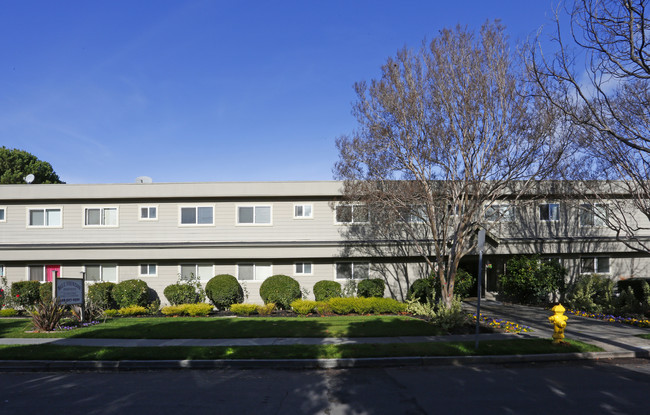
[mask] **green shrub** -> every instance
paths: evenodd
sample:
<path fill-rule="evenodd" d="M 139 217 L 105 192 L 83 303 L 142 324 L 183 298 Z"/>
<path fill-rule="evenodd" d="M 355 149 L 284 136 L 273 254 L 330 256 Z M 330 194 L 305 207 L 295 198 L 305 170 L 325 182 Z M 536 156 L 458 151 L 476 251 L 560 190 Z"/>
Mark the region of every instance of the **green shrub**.
<path fill-rule="evenodd" d="M 7 308 L 5 309 L 0 309 L 0 317 L 13 317 L 18 315 L 18 311 L 12 308 Z"/>
<path fill-rule="evenodd" d="M 458 268 L 454 280 L 454 296 L 458 296 L 461 298 L 465 298 L 476 295 L 476 278 L 471 274 L 463 269 Z M 442 291 L 440 280 L 436 275 L 432 275 L 431 277 L 434 283 L 434 291 L 437 299 L 440 299 Z"/>
<path fill-rule="evenodd" d="M 344 298 L 333 298 L 328 301 L 328 303 L 335 314 L 345 315 L 351 313 L 354 308 L 353 301 L 357 298 L 353 297 L 346 297 Z"/>
<path fill-rule="evenodd" d="M 193 304 L 198 302 L 199 297 L 194 286 L 189 285 L 177 283 L 166 287 L 163 292 L 165 296 L 171 305 L 188 304 Z"/>
<path fill-rule="evenodd" d="M 206 294 L 209 299 L 218 310 L 226 310 L 234 304 L 238 304 L 244 302 L 244 293 L 240 284 L 234 276 L 227 274 L 222 274 L 214 277 L 208 281 L 205 288 Z"/>
<path fill-rule="evenodd" d="M 406 304 L 391 298 L 371 298 L 371 303 L 373 308 L 373 312 L 379 314 L 397 314 L 402 313 L 406 311 Z"/>
<path fill-rule="evenodd" d="M 260 295 L 265 304 L 268 303 L 275 303 L 280 309 L 289 309 L 292 302 L 301 298 L 302 296 L 299 283 L 294 279 L 285 275 L 275 275 L 265 279 L 260 288 Z"/>
<path fill-rule="evenodd" d="M 370 313 L 373 311 L 373 307 L 372 298 L 360 297 L 355 298 L 351 298 L 352 308 L 354 312 L 361 315 L 365 315 Z"/>
<path fill-rule="evenodd" d="M 274 303 L 268 303 L 264 305 L 257 305 L 256 309 L 258 314 L 262 316 L 267 316 L 271 314 L 276 308 L 276 304 Z"/>
<path fill-rule="evenodd" d="M 385 283 L 383 279 L 377 278 L 371 279 L 365 279 L 360 281 L 357 286 L 357 295 L 360 297 L 383 297 L 385 289 Z"/>
<path fill-rule="evenodd" d="M 115 309 L 104 309 L 103 312 L 104 316 L 109 318 L 118 316 L 119 315 L 119 311 Z"/>
<path fill-rule="evenodd" d="M 17 282 L 13 282 L 11 286 L 11 294 L 12 294 L 14 303 L 25 309 L 33 309 L 40 300 L 40 281 L 19 281 Z"/>
<path fill-rule="evenodd" d="M 321 280 L 316 283 L 313 288 L 315 299 L 317 301 L 326 301 L 332 298 L 341 297 L 341 284 L 338 282 L 330 280 Z"/>
<path fill-rule="evenodd" d="M 161 309 L 161 313 L 168 316 L 176 316 L 185 314 L 185 309 L 183 305 L 169 305 L 171 306 L 166 306 Z"/>
<path fill-rule="evenodd" d="M 459 296 L 454 296 L 451 307 L 447 308 L 443 302 L 434 303 L 430 302 L 422 303 L 412 300 L 408 301 L 406 307 L 406 311 L 414 315 L 424 317 L 443 329 L 449 331 L 453 329 L 467 324 L 469 315 L 462 310 L 462 302 Z"/>
<path fill-rule="evenodd" d="M 436 280 L 435 276 L 432 276 L 428 278 L 415 279 L 409 288 L 407 295 L 408 300 L 416 301 L 421 303 L 434 302 L 435 295 L 436 293 L 435 288 L 436 284 Z"/>
<path fill-rule="evenodd" d="M 613 303 L 613 299 L 614 281 L 605 276 L 594 274 L 584 274 L 577 277 L 574 282 L 567 291 L 566 298 L 566 302 L 569 307 L 587 312 L 598 313 L 612 311 Z"/>
<path fill-rule="evenodd" d="M 111 282 L 100 282 L 90 285 L 88 288 L 87 300 L 95 306 L 102 310 L 114 309 L 118 307 L 113 297 L 113 290 L 116 284 Z"/>
<path fill-rule="evenodd" d="M 332 315 L 333 311 L 331 306 L 328 302 L 322 301 L 318 301 L 316 307 L 316 311 L 321 315 Z"/>
<path fill-rule="evenodd" d="M 632 279 L 619 280 L 617 283 L 617 291 L 620 293 L 626 292 L 629 287 L 632 290 L 637 301 L 637 305 L 636 310 L 631 312 L 637 314 L 647 314 L 650 310 L 650 285 L 647 283 L 650 282 L 650 278 L 630 278 Z"/>
<path fill-rule="evenodd" d="M 316 301 L 306 300 L 299 299 L 292 302 L 291 307 L 297 314 L 305 316 L 315 311 L 318 303 Z"/>
<path fill-rule="evenodd" d="M 39 301 L 42 302 L 50 302 L 53 300 L 52 297 L 52 282 L 46 282 L 41 284 L 40 283 L 39 292 Z"/>
<path fill-rule="evenodd" d="M 514 301 L 524 304 L 537 304 L 549 302 L 549 296 L 558 291 L 563 291 L 564 279 L 566 275 L 566 271 L 558 262 L 543 262 L 536 256 L 517 256 L 510 259 L 506 265 L 506 271 L 504 275 L 499 276 L 499 280 L 502 294 Z"/>
<path fill-rule="evenodd" d="M 147 308 L 142 306 L 134 305 L 133 306 L 123 307 L 118 310 L 118 313 L 122 316 L 138 316 L 142 315 L 147 314 Z"/>
<path fill-rule="evenodd" d="M 206 316 L 213 310 L 213 306 L 209 304 L 203 303 L 195 303 L 193 304 L 185 304 L 185 311 L 188 315 L 193 317 L 198 316 Z"/>
<path fill-rule="evenodd" d="M 237 315 L 244 316 L 248 316 L 257 311 L 259 306 L 254 304 L 250 304 L 241 303 L 237 304 L 232 304 L 230 307 L 230 311 L 235 314 Z"/>
<path fill-rule="evenodd" d="M 116 284 L 112 291 L 112 295 L 117 305 L 120 309 L 132 306 L 138 306 L 147 307 L 149 300 L 149 288 L 145 281 L 137 279 L 129 279 Z"/>

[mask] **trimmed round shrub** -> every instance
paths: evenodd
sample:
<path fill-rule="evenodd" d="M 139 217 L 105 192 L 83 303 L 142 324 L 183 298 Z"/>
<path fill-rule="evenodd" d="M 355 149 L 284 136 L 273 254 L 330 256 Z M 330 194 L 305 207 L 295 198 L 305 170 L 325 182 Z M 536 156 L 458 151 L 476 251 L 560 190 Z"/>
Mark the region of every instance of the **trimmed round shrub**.
<path fill-rule="evenodd" d="M 375 278 L 373 279 L 365 279 L 360 281 L 357 286 L 357 295 L 360 297 L 364 297 L 368 298 L 373 297 L 384 297 L 385 284 L 384 280 L 379 278 Z"/>
<path fill-rule="evenodd" d="M 52 300 L 52 288 L 53 290 L 52 282 L 45 282 L 40 285 L 39 290 L 39 301 L 44 302 L 51 302 Z"/>
<path fill-rule="evenodd" d="M 102 310 L 114 309 L 118 308 L 113 296 L 112 292 L 116 284 L 111 282 L 101 282 L 90 285 L 88 288 L 87 300 L 95 306 Z"/>
<path fill-rule="evenodd" d="M 244 295 L 243 290 L 240 284 L 234 276 L 227 274 L 221 274 L 210 279 L 206 285 L 205 291 L 208 298 L 218 310 L 223 310 L 228 309 L 232 305 L 242 303 L 244 300 Z"/>
<path fill-rule="evenodd" d="M 326 301 L 332 298 L 336 298 L 341 297 L 341 285 L 339 282 L 328 280 L 321 280 L 316 283 L 313 288 L 315 299 L 317 301 Z"/>
<path fill-rule="evenodd" d="M 40 281 L 18 281 L 11 284 L 11 293 L 14 303 L 23 308 L 28 309 L 34 308 L 40 299 Z"/>
<path fill-rule="evenodd" d="M 286 310 L 291 308 L 290 304 L 294 301 L 302 298 L 299 283 L 294 279 L 285 275 L 275 275 L 265 279 L 260 288 L 260 295 L 265 304 L 268 303 L 275 303 L 280 308 Z"/>
<path fill-rule="evenodd" d="M 132 279 L 130 280 L 126 280 L 116 284 L 112 291 L 112 296 L 120 309 L 135 306 L 147 307 L 149 300 L 149 288 L 145 281 L 137 279 Z"/>
<path fill-rule="evenodd" d="M 432 276 L 428 278 L 424 278 L 418 279 L 414 281 L 409 288 L 407 296 L 408 300 L 416 301 L 425 304 L 428 302 L 433 303 L 435 295 L 435 280 Z"/>
<path fill-rule="evenodd" d="M 186 304 L 191 304 L 198 303 L 199 297 L 194 287 L 190 285 L 186 284 L 174 284 L 166 287 L 163 292 L 169 303 L 173 305 Z"/>

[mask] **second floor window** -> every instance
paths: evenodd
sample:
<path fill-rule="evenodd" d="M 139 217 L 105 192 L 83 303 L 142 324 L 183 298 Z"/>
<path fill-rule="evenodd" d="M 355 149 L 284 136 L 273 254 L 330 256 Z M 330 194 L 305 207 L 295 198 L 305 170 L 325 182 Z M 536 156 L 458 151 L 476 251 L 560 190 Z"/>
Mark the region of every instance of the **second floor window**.
<path fill-rule="evenodd" d="M 579 220 L 581 227 L 602 227 L 606 225 L 607 213 L 606 205 L 600 204 L 584 204 L 580 206 Z"/>
<path fill-rule="evenodd" d="M 150 206 L 146 207 L 140 207 L 140 219 L 143 220 L 156 220 L 157 218 L 157 207 L 153 206 Z"/>
<path fill-rule="evenodd" d="M 507 204 L 493 204 L 487 208 L 485 213 L 485 217 L 488 222 L 512 222 L 514 219 L 514 206 Z"/>
<path fill-rule="evenodd" d="M 237 213 L 237 224 L 271 224 L 271 206 L 238 206 Z"/>
<path fill-rule="evenodd" d="M 336 206 L 336 223 L 365 223 L 369 222 L 369 211 L 367 205 L 361 204 L 356 204 L 352 205 L 346 204 Z"/>
<path fill-rule="evenodd" d="M 112 208 L 107 207 L 105 208 L 85 208 L 85 226 L 118 226 L 118 219 L 117 208 L 112 207 Z"/>
<path fill-rule="evenodd" d="M 199 225 L 209 225 L 213 224 L 213 207 L 209 206 L 201 206 L 197 207 L 181 207 L 180 214 L 181 212 L 181 224 L 188 225 L 194 224 Z"/>
<path fill-rule="evenodd" d="M 0 207 L 0 222 L 5 222 L 6 220 L 6 211 L 4 207 Z"/>
<path fill-rule="evenodd" d="M 29 222 L 29 226 L 36 227 L 60 227 L 62 224 L 62 220 L 61 218 L 62 214 L 60 208 L 45 208 L 41 209 L 29 209 L 28 218 Z"/>
<path fill-rule="evenodd" d="M 548 203 L 546 204 L 539 204 L 539 219 L 542 221 L 559 221 L 559 204 L 555 203 Z"/>
<path fill-rule="evenodd" d="M 312 210 L 312 205 L 310 204 L 302 204 L 298 205 L 294 205 L 294 218 L 311 218 L 313 217 Z"/>

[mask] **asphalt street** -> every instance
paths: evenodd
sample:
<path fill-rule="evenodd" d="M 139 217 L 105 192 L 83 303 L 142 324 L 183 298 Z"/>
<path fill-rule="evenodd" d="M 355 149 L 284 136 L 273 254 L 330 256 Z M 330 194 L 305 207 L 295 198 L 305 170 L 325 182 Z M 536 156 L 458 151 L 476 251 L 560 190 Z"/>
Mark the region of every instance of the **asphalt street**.
<path fill-rule="evenodd" d="M 224 370 L 100 373 L 96 372 L 38 373 L 3 373 L 0 377 L 0 415 L 48 413 L 55 414 L 139 414 L 176 415 L 186 413 L 247 414 L 550 414 L 649 414 L 647 399 L 650 388 L 650 362 L 644 359 L 627 359 L 618 363 L 589 362 L 466 366 L 462 367 L 440 366 L 321 370 Z"/>

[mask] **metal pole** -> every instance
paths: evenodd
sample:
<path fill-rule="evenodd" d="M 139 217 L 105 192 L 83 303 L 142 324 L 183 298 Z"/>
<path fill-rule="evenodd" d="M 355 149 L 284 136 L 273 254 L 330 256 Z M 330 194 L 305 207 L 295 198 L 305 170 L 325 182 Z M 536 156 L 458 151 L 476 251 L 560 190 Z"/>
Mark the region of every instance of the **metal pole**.
<path fill-rule="evenodd" d="M 85 297 L 86 277 L 86 272 L 81 272 L 82 276 L 82 302 L 80 306 L 80 314 L 81 322 L 83 323 L 85 319 Z"/>
<path fill-rule="evenodd" d="M 479 344 L 480 320 L 480 305 L 482 290 L 482 277 L 483 279 L 482 271 L 483 253 L 485 238 L 485 229 L 480 229 L 478 235 L 478 241 L 477 248 L 479 253 L 479 257 L 477 285 L 477 304 L 476 323 L 475 346 L 475 350 L 478 350 Z"/>
<path fill-rule="evenodd" d="M 58 295 L 57 290 L 57 271 L 55 270 L 52 271 L 53 276 L 52 287 L 52 298 L 55 303 Z"/>

